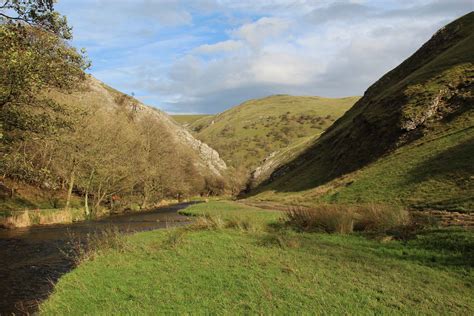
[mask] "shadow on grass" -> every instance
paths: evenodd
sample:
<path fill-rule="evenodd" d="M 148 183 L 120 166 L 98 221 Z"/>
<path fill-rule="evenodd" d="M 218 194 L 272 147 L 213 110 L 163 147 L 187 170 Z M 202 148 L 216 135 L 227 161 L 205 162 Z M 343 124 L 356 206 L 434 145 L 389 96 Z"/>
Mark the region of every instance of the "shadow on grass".
<path fill-rule="evenodd" d="M 430 180 L 434 180 L 441 183 L 448 181 L 456 186 L 459 192 L 468 192 L 473 187 L 471 176 L 474 172 L 474 164 L 471 162 L 474 155 L 474 137 L 448 149 L 429 159 L 422 162 L 415 168 L 409 172 L 406 182 L 402 184 L 411 186 Z M 474 205 L 474 197 L 464 193 L 452 196 L 451 192 L 447 197 L 443 192 L 438 192 L 439 196 L 430 201 L 429 205 L 413 205 L 420 207 L 430 207 L 440 209 L 446 209 L 459 210 L 468 209 Z M 459 209 L 461 205 L 464 209 Z"/>
<path fill-rule="evenodd" d="M 394 259 L 442 269 L 469 270 L 474 267 L 474 231 L 470 230 L 446 228 L 440 229 L 429 228 L 416 232 L 406 241 L 395 240 L 389 235 L 371 235 L 367 233 L 356 233 L 345 235 L 321 233 L 305 233 L 297 232 L 288 226 L 280 225 L 273 225 L 269 230 L 270 237 L 264 236 L 260 242 L 261 246 L 278 246 L 282 248 L 311 248 L 315 247 L 332 248 L 336 252 L 340 252 L 340 256 L 354 257 L 354 259 L 361 259 L 361 257 L 371 257 L 385 259 Z M 299 245 L 295 247 L 290 245 Z"/>

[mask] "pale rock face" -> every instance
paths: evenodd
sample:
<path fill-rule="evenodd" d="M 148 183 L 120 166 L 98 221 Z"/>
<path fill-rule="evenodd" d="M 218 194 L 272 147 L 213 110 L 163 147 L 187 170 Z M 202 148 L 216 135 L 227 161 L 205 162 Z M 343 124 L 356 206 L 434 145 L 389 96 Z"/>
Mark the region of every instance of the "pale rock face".
<path fill-rule="evenodd" d="M 440 102 L 442 98 L 445 93 L 445 91 L 441 90 L 435 97 L 431 104 L 430 103 L 428 107 L 423 113 L 423 114 L 418 117 L 412 118 L 402 122 L 402 129 L 409 131 L 416 129 L 417 127 L 421 125 L 435 114 L 440 104 Z"/>
<path fill-rule="evenodd" d="M 219 153 L 209 146 L 201 141 L 197 139 L 186 129 L 181 126 L 175 122 L 166 114 L 158 110 L 143 106 L 145 111 L 150 112 L 149 115 L 154 115 L 159 117 L 161 121 L 170 127 L 173 131 L 176 138 L 181 142 L 186 144 L 192 148 L 198 155 L 201 159 L 205 166 L 207 166 L 214 174 L 218 175 L 222 175 L 221 173 L 227 169 L 225 162 L 220 158 Z"/>

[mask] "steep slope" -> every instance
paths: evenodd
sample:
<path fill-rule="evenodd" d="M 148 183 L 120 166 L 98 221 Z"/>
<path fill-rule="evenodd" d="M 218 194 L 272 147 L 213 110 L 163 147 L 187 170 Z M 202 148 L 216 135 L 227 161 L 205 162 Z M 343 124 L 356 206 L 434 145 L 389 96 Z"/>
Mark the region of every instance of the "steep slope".
<path fill-rule="evenodd" d="M 300 142 L 309 137 L 313 137 L 320 134 L 348 109 L 359 98 L 353 97 L 335 99 L 316 97 L 299 97 L 284 95 L 276 95 L 261 99 L 251 100 L 212 117 L 205 117 L 193 122 L 189 127 L 195 131 L 197 138 L 209 144 L 219 152 L 227 163 L 234 167 L 244 167 L 248 172 L 259 166 L 265 158 L 279 150 L 285 148 L 294 142 Z"/>
<path fill-rule="evenodd" d="M 160 110 L 145 105 L 137 100 L 114 89 L 94 78 L 89 75 L 85 86 L 82 90 L 71 94 L 62 94 L 56 93 L 53 98 L 64 104 L 75 104 L 73 103 L 89 104 L 89 106 L 104 107 L 114 110 L 122 106 L 132 109 L 136 113 L 138 121 L 144 118 L 153 118 L 165 126 L 170 134 L 174 135 L 177 142 L 182 145 L 188 147 L 197 154 L 198 159 L 196 162 L 201 168 L 210 170 L 214 174 L 221 176 L 223 171 L 225 171 L 227 167 L 225 163 L 220 157 L 217 151 L 213 149 L 206 144 L 192 136 L 190 132 L 179 124 L 168 115 Z"/>
<path fill-rule="evenodd" d="M 474 76 L 474 13 L 469 13 L 441 29 L 413 55 L 370 87 L 359 101 L 327 130 L 312 146 L 290 162 L 279 168 L 254 193 L 261 193 L 255 198 L 307 202 L 324 200 L 349 202 L 364 201 L 400 202 L 411 206 L 456 209 L 472 209 L 474 205 L 473 169 L 472 165 L 474 129 L 474 100 L 472 95 Z M 280 192 L 297 192 L 284 194 Z"/>

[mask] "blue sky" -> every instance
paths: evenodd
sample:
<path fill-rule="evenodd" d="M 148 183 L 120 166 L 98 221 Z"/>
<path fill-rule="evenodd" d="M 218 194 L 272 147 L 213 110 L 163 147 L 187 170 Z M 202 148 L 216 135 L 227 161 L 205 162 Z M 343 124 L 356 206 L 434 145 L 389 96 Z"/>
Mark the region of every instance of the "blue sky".
<path fill-rule="evenodd" d="M 246 100 L 273 94 L 314 95 L 333 97 L 362 95 L 366 88 L 386 72 L 408 57 L 438 29 L 455 18 L 474 10 L 474 0 L 354 0 L 350 1 L 310 0 L 244 0 L 238 1 L 212 0 L 61 0 L 55 9 L 67 16 L 74 33 L 73 46 L 86 48 L 93 65 L 89 72 L 97 78 L 117 89 L 129 94 L 133 92 L 143 102 L 171 113 L 217 113 Z"/>

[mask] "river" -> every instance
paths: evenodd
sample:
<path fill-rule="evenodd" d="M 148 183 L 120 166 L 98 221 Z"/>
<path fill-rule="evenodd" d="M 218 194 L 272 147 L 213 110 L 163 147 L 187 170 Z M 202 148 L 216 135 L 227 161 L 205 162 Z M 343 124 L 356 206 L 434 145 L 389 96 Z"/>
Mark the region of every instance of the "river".
<path fill-rule="evenodd" d="M 190 203 L 182 203 L 175 205 L 156 209 L 152 211 L 112 216 L 99 220 L 60 225 L 42 226 L 8 230 L 0 229 L 0 315 L 23 314 L 34 313 L 37 309 L 38 303 L 46 298 L 52 290 L 59 277 L 73 268 L 73 262 L 63 254 L 68 250 L 71 235 L 78 238 L 84 237 L 88 234 L 102 231 L 113 226 L 124 233 L 138 232 L 183 225 L 190 221 L 188 217 L 177 214 L 178 210 L 188 207 Z"/>

